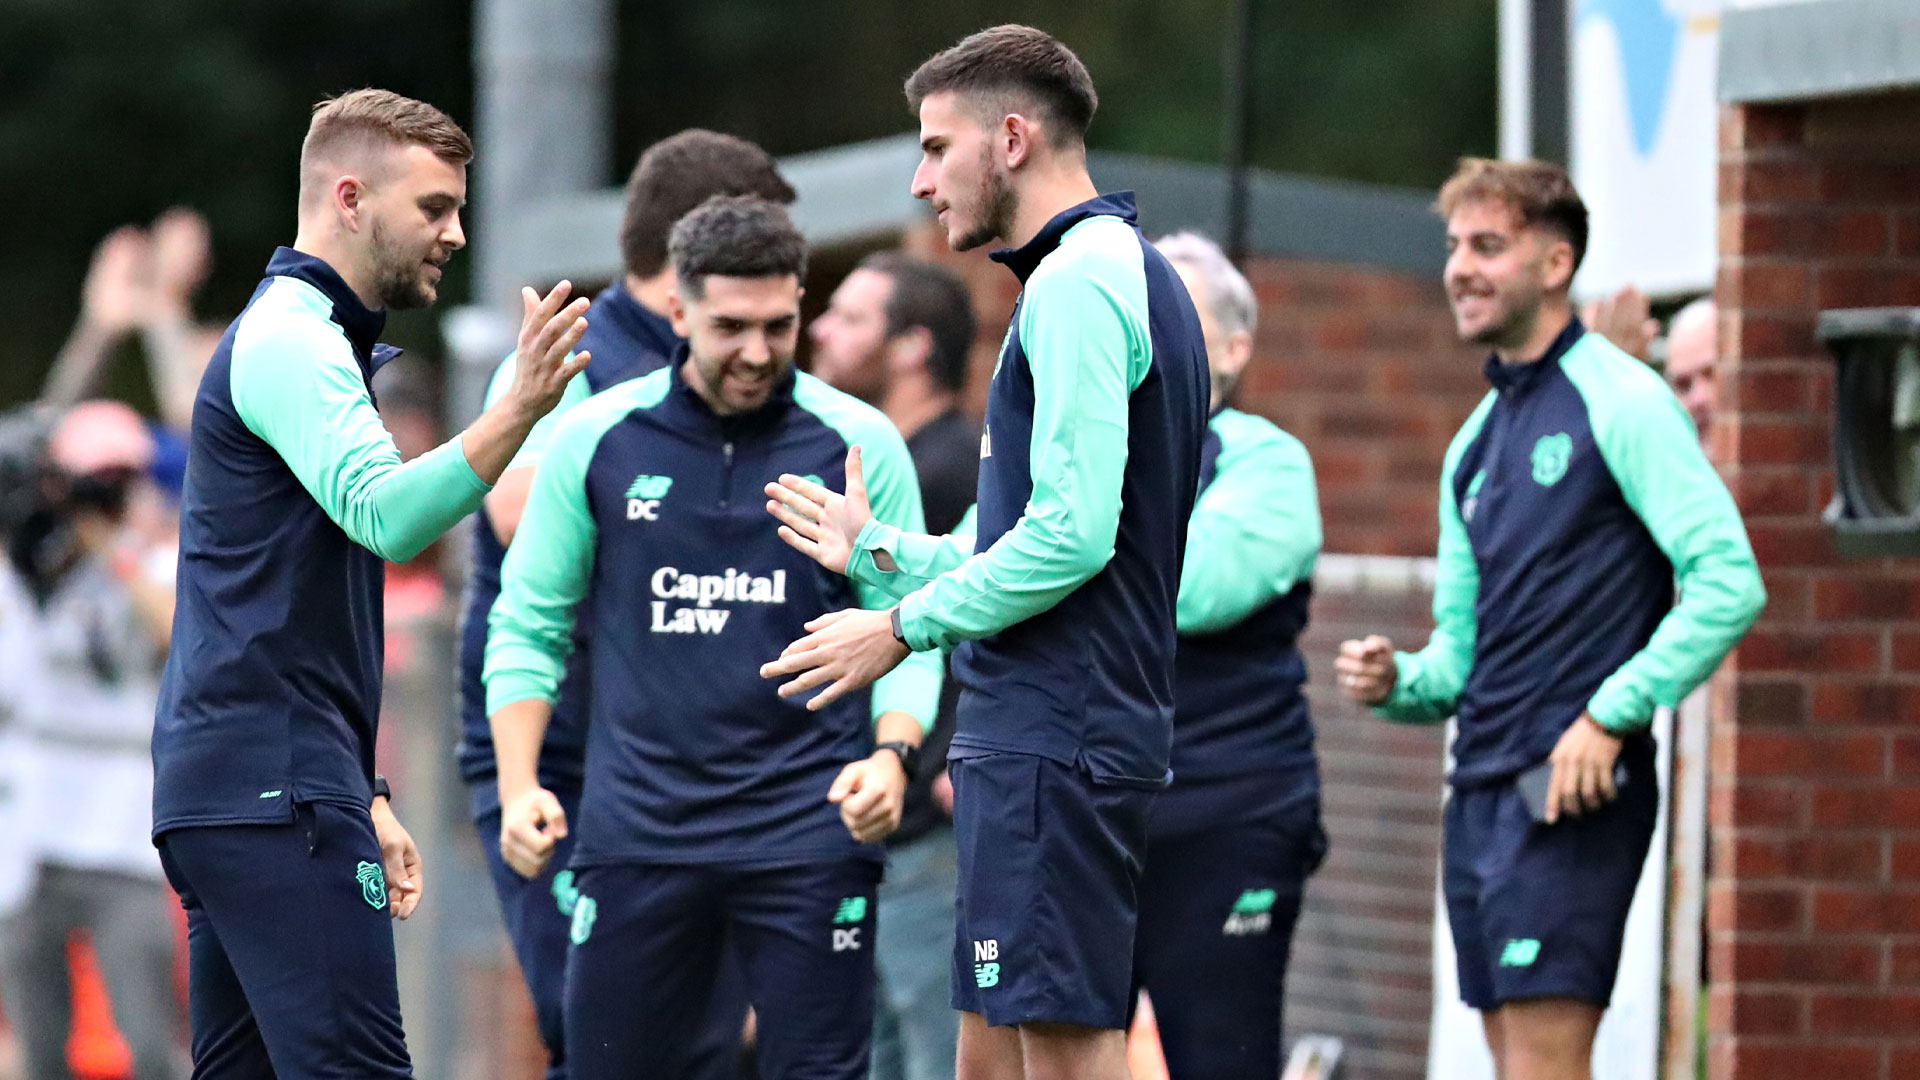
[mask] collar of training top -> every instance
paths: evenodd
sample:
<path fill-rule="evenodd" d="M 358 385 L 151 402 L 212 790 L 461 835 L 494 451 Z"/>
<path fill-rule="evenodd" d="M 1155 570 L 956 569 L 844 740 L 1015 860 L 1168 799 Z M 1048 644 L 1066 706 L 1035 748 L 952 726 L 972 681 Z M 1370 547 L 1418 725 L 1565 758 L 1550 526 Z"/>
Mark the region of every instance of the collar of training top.
<path fill-rule="evenodd" d="M 702 413 L 713 417 L 724 431 L 730 433 L 773 426 L 793 403 L 798 371 L 795 365 L 790 364 L 785 372 L 776 379 L 766 404 L 749 412 L 722 416 L 718 414 L 684 377 L 684 369 L 690 357 L 690 346 L 682 340 L 676 347 L 668 366 L 671 392 L 682 395 Z"/>
<path fill-rule="evenodd" d="M 1558 366 L 1560 359 L 1588 332 L 1577 315 L 1572 317 L 1538 361 L 1503 365 L 1497 353 L 1489 355 L 1484 367 L 1485 377 L 1495 389 L 1508 394 L 1526 393 L 1541 382 L 1547 372 Z"/>
<path fill-rule="evenodd" d="M 333 267 L 316 257 L 284 246 L 277 248 L 267 267 L 267 276 L 288 277 L 303 281 L 317 288 L 332 301 L 334 321 L 344 330 L 359 355 L 373 357 L 376 339 L 384 327 L 386 311 L 368 309 Z M 397 350 L 384 350 L 372 366 L 376 368 L 397 354 Z"/>
<path fill-rule="evenodd" d="M 1132 190 L 1102 195 L 1064 210 L 1050 219 L 1030 241 L 1018 249 L 1004 248 L 990 253 L 990 258 L 1009 267 L 1024 284 L 1042 260 L 1056 248 L 1067 231 L 1084 219 L 1096 216 L 1113 216 L 1132 224 L 1137 222 L 1136 200 Z"/>
<path fill-rule="evenodd" d="M 642 342 L 660 355 L 671 355 L 682 340 L 674 333 L 671 321 L 648 308 L 633 297 L 622 281 L 616 280 L 596 297 L 596 317 L 608 317 L 625 337 Z"/>

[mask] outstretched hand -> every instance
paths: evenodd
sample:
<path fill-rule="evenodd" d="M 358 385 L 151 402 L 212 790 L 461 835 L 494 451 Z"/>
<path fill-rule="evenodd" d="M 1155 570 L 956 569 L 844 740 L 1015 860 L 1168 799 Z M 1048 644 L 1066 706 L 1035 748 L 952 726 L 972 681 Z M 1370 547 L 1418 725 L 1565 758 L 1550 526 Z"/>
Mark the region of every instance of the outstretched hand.
<path fill-rule="evenodd" d="M 517 342 L 515 375 L 510 395 L 534 419 L 547 414 L 558 404 L 571 378 L 585 368 L 591 355 L 584 351 L 574 354 L 573 350 L 588 327 L 583 316 L 591 303 L 584 296 L 567 303 L 572 288 L 570 282 L 561 281 L 543 298 L 530 288 L 522 288 L 524 315 Z"/>
<path fill-rule="evenodd" d="M 829 570 L 845 575 L 857 537 L 873 516 L 863 474 L 861 446 L 855 445 L 849 449 L 845 465 L 847 493 L 843 496 L 814 481 L 792 474 L 783 474 L 777 482 L 766 485 L 769 512 L 783 523 L 777 533 L 788 544 Z"/>

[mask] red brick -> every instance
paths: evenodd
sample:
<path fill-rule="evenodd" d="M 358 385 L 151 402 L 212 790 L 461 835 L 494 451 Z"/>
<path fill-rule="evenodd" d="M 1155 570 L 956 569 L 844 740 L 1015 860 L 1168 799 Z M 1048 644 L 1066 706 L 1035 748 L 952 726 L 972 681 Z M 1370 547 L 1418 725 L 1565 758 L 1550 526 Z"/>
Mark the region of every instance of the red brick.
<path fill-rule="evenodd" d="M 1741 465 L 1796 465 L 1824 460 L 1830 455 L 1833 437 L 1830 424 L 1822 420 L 1753 418 L 1743 414 L 1737 435 Z"/>
<path fill-rule="evenodd" d="M 1763 778 L 1782 777 L 1882 779 L 1885 775 L 1887 750 L 1885 737 L 1879 734 L 1811 735 L 1795 732 L 1764 732 L 1741 730 L 1734 741 L 1735 766 L 1741 776 Z"/>
<path fill-rule="evenodd" d="M 1749 150 L 1762 148 L 1799 146 L 1804 143 L 1805 107 L 1797 105 L 1748 105 L 1739 107 L 1736 111 L 1741 114 L 1735 134 L 1739 147 Z"/>
<path fill-rule="evenodd" d="M 1893 224 L 1890 216 L 1882 211 L 1835 211 L 1822 216 L 1816 227 L 1815 252 L 1829 258 L 1870 258 L 1893 254 Z"/>
<path fill-rule="evenodd" d="M 1754 1036 L 1742 1036 L 1716 1046 L 1711 1075 L 1718 1080 L 1804 1080 L 1815 1077 L 1855 1080 L 1877 1080 L 1880 1076 L 1880 1051 L 1876 1045 L 1853 1041 L 1810 1041 L 1803 1039 L 1770 1039 Z"/>
<path fill-rule="evenodd" d="M 1873 836 L 1760 833 L 1744 830 L 1731 837 L 1716 837 L 1715 871 L 1735 876 L 1741 884 L 1776 879 L 1793 879 L 1809 881 L 1880 881 L 1885 863 L 1882 839 Z"/>
<path fill-rule="evenodd" d="M 1894 220 L 1894 255 L 1903 258 L 1920 257 L 1920 210 L 1898 213 Z"/>
<path fill-rule="evenodd" d="M 1920 839 L 1896 839 L 1891 841 L 1888 856 L 1888 878 L 1896 882 L 1909 882 L 1920 881 Z"/>
<path fill-rule="evenodd" d="M 1792 624 L 1812 617 L 1812 586 L 1810 575 L 1803 571 L 1770 569 L 1763 559 L 1762 578 L 1766 596 L 1766 604 L 1761 617 L 1770 624 Z"/>
<path fill-rule="evenodd" d="M 1742 309 L 1804 308 L 1810 296 L 1810 275 L 1802 261 L 1787 259 L 1755 259 L 1750 257 L 1733 262 L 1720 270 L 1718 292 L 1735 298 Z M 1748 256 L 1763 254 L 1794 254 L 1818 244 L 1817 224 L 1799 215 L 1771 215 L 1749 214 L 1746 219 L 1749 231 L 1740 252 Z M 1767 247 L 1756 244 L 1755 231 L 1779 232 Z M 1769 220 L 1774 224 L 1762 231 L 1760 223 Z"/>
<path fill-rule="evenodd" d="M 1798 785 L 1760 782 L 1742 779 L 1732 783 L 1716 783 L 1709 788 L 1710 822 L 1714 829 L 1741 828 L 1797 828 L 1805 825 L 1810 807 L 1809 794 Z"/>
<path fill-rule="evenodd" d="M 1920 787 L 1906 785 L 1864 784 L 1841 787 L 1816 787 L 1809 792 L 1811 821 L 1814 828 L 1899 829 L 1920 828 Z"/>
<path fill-rule="evenodd" d="M 1720 226 L 1723 255 L 1739 257 L 1723 260 L 1715 293 L 1730 306 L 1742 308 L 1771 308 L 1805 302 L 1804 288 L 1795 300 L 1766 302 L 1755 290 L 1765 287 L 1764 275 L 1758 279 L 1739 272 L 1761 265 L 1791 266 L 1796 264 L 1781 259 L 1770 258 L 1763 264 L 1755 260 L 1764 257 L 1793 257 L 1801 260 L 1814 254 L 1820 245 L 1818 219 L 1814 212 L 1804 209 L 1782 210 L 1733 207 L 1722 209 Z"/>
<path fill-rule="evenodd" d="M 1920 779 L 1920 735 L 1896 735 L 1891 738 L 1889 755 L 1891 776 L 1896 780 L 1913 778 Z"/>
<path fill-rule="evenodd" d="M 1843 933 L 1920 933 L 1920 887 L 1853 887 L 1819 884 L 1812 889 L 1812 926 L 1818 932 Z"/>
<path fill-rule="evenodd" d="M 1752 547 L 1762 568 L 1798 567 L 1827 565 L 1835 560 L 1830 530 L 1819 521 L 1810 519 L 1804 521 L 1782 522 L 1749 522 L 1747 528 Z"/>
<path fill-rule="evenodd" d="M 1708 1008 L 1711 1030 L 1738 1035 L 1797 1034 L 1807 1031 L 1807 994 L 1793 991 L 1755 990 L 1734 986 L 1715 984 L 1710 989 Z"/>
<path fill-rule="evenodd" d="M 1920 305 L 1920 272 L 1905 264 L 1891 262 L 1871 265 L 1831 265 L 1821 268 L 1817 275 L 1814 297 L 1817 307 L 1822 309 L 1883 306 Z"/>
<path fill-rule="evenodd" d="M 1814 399 L 1814 385 L 1819 373 L 1802 364 L 1787 365 L 1760 363 L 1742 365 L 1728 388 L 1734 392 L 1732 401 L 1744 415 L 1751 413 L 1802 413 L 1810 410 Z"/>
<path fill-rule="evenodd" d="M 1717 984 L 1734 980 L 1746 983 L 1792 983 L 1802 985 L 1831 985 L 1880 986 L 1882 948 L 1876 941 L 1816 937 L 1717 933 L 1709 948 L 1710 980 Z"/>
<path fill-rule="evenodd" d="M 1896 632 L 1893 637 L 1892 661 L 1894 671 L 1909 674 L 1920 674 L 1920 632 Z"/>
<path fill-rule="evenodd" d="M 1809 690 L 1803 682 L 1792 679 L 1745 678 L 1738 681 L 1736 693 L 1736 710 L 1743 735 L 1750 727 L 1796 727 L 1804 724 L 1808 717 Z"/>
<path fill-rule="evenodd" d="M 1739 310 L 1730 328 L 1729 340 L 1722 345 L 1723 352 L 1743 359 L 1791 359 L 1808 360 L 1825 357 L 1825 352 L 1814 337 L 1814 314 L 1810 311 L 1804 314 L 1777 314 L 1765 315 Z M 1729 309 L 1738 309 L 1738 305 L 1732 297 L 1725 300 Z"/>
<path fill-rule="evenodd" d="M 1920 685 L 1887 681 L 1853 681 L 1821 680 L 1813 688 L 1811 716 L 1815 722 L 1882 726 L 1901 725 L 1920 725 Z"/>
<path fill-rule="evenodd" d="M 1890 943 L 1891 961 L 1889 979 L 1893 985 L 1920 986 L 1920 941 L 1907 940 Z"/>
<path fill-rule="evenodd" d="M 1817 199 L 1819 175 L 1817 162 L 1797 159 L 1779 159 L 1720 165 L 1720 205 L 1741 203 L 1756 206 L 1787 202 L 1802 202 Z"/>
<path fill-rule="evenodd" d="M 1920 1030 L 1920 991 L 1884 991 L 1870 994 L 1821 989 L 1810 996 L 1810 1031 L 1817 1035 L 1855 1035 L 1890 1036 L 1909 1035 Z"/>
<path fill-rule="evenodd" d="M 1879 161 L 1855 160 L 1828 162 L 1821 170 L 1819 185 L 1819 199 L 1828 202 L 1885 202 L 1910 203 L 1916 191 L 1920 191 L 1920 161 L 1909 158 L 1893 158 Z"/>
<path fill-rule="evenodd" d="M 1729 882 L 1721 881 L 1711 886 L 1708 898 L 1710 925 L 1719 930 L 1768 932 L 1801 930 L 1805 924 L 1807 910 L 1805 890 L 1797 886 L 1758 886 L 1739 881 Z"/>
<path fill-rule="evenodd" d="M 1743 466 L 1729 486 L 1742 515 L 1749 519 L 1761 517 L 1803 517 L 1810 513 L 1813 489 L 1809 470 L 1796 466 Z"/>
<path fill-rule="evenodd" d="M 1815 614 L 1819 619 L 1835 621 L 1859 620 L 1912 622 L 1920 618 L 1920 581 L 1909 577 L 1848 573 L 1844 576 L 1828 575 L 1814 579 Z"/>
<path fill-rule="evenodd" d="M 1878 669 L 1881 653 L 1881 635 L 1875 632 L 1855 631 L 1836 632 L 1823 629 L 1794 629 L 1763 625 L 1751 631 L 1738 648 L 1743 672 L 1796 671 L 1825 674 L 1848 672 L 1869 673 Z"/>
<path fill-rule="evenodd" d="M 1920 1045 L 1894 1045 L 1888 1047 L 1888 1069 L 1885 1076 L 1899 1080 L 1920 1076 Z"/>

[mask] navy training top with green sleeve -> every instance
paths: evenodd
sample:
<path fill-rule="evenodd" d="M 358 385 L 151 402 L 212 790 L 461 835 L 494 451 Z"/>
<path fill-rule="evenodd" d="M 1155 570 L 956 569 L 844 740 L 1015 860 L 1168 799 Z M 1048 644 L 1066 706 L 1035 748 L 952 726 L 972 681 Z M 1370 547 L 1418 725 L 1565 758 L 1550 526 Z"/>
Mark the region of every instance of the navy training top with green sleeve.
<path fill-rule="evenodd" d="M 951 668 L 962 689 L 950 758 L 1003 751 L 1033 754 L 1085 769 L 1097 781 L 1158 787 L 1167 780 L 1174 710 L 1175 609 L 1210 402 L 1210 381 L 1202 335 L 1190 295 L 1169 262 L 1139 233 L 1131 193 L 1101 196 L 1061 212 L 1020 249 L 994 253 L 1024 284 L 989 390 L 978 489 L 977 543 L 908 535 L 875 521 L 858 538 L 848 572 L 902 595 L 901 622 L 908 644 L 917 650 L 955 646 Z"/>
<path fill-rule="evenodd" d="M 152 741 L 155 775 L 153 835 L 184 826 L 292 821 L 296 801 L 369 806 L 382 675 L 384 562 L 406 561 L 479 506 L 487 490 L 467 461 L 457 438 L 404 465 L 375 409 L 369 382 L 375 369 L 396 351 L 375 346 L 385 314 L 366 308 L 330 265 L 312 256 L 281 247 L 245 309 L 229 327 L 209 362 L 195 401 L 182 506 L 176 615 Z"/>
<path fill-rule="evenodd" d="M 641 305 L 619 281 L 598 294 L 585 316 L 590 324 L 577 347 L 591 354 L 587 368 L 570 383 L 560 404 L 536 426 L 507 468 L 537 466 L 564 412 L 609 387 L 663 368 L 681 343 L 668 320 Z M 500 568 L 506 553 L 484 511 L 474 519 L 460 642 L 460 680 L 461 736 L 457 754 L 461 777 L 472 787 L 474 815 L 498 808 L 495 759 L 482 677 L 488 618 L 500 590 Z M 590 692 L 588 618 L 576 620 L 576 642 L 540 755 L 538 774 L 542 785 L 552 790 L 577 791 L 584 776 L 587 703 Z M 506 392 L 515 369 L 511 355 L 500 365 L 486 399 L 489 406 Z"/>
<path fill-rule="evenodd" d="M 883 414 L 809 376 L 789 371 L 762 409 L 722 418 L 683 380 L 685 346 L 669 368 L 613 388 L 576 407 L 559 426 L 541 464 L 523 521 L 504 563 L 501 596 L 492 613 L 485 671 L 489 713 L 521 699 L 555 700 L 569 649 L 575 607 L 586 604 L 594 622 L 587 770 L 576 834 L 575 866 L 628 862 L 771 866 L 857 855 L 882 859 L 880 846 L 855 844 L 826 795 L 842 767 L 873 752 L 872 720 L 897 709 L 930 726 L 941 681 L 937 654 L 917 654 L 866 692 L 848 695 L 817 713 L 777 694 L 778 681 L 760 678 L 759 667 L 806 633 L 805 622 L 842 607 L 886 607 L 889 598 L 826 570 L 788 546 L 767 522 L 763 487 L 789 471 L 841 488 L 848 447 L 861 443 L 876 517 L 917 530 L 922 520 L 917 482 L 905 444 Z"/>
<path fill-rule="evenodd" d="M 1308 622 L 1313 570 L 1321 547 L 1322 532 L 1313 467 L 1305 446 L 1266 419 L 1223 407 L 1211 418 L 1201 457 L 1200 493 L 1189 524 L 1177 608 L 1179 639 L 1176 659 L 1172 783 L 1153 807 L 1153 834 L 1166 838 L 1270 817 L 1318 800 L 1319 780 L 1313 728 L 1304 689 L 1308 670 L 1297 643 Z"/>
<path fill-rule="evenodd" d="M 1378 712 L 1391 719 L 1417 722 L 1459 717 L 1452 784 L 1470 788 L 1501 782 L 1544 760 L 1581 713 L 1632 742 L 1644 743 L 1655 706 L 1674 706 L 1713 671 L 1757 617 L 1766 600 L 1757 567 L 1734 501 L 1700 448 L 1695 428 L 1658 374 L 1573 320 L 1537 362 L 1505 365 L 1490 357 L 1485 370 L 1493 388 L 1452 442 L 1443 467 L 1434 635 L 1421 652 L 1396 654 L 1396 688 Z"/>

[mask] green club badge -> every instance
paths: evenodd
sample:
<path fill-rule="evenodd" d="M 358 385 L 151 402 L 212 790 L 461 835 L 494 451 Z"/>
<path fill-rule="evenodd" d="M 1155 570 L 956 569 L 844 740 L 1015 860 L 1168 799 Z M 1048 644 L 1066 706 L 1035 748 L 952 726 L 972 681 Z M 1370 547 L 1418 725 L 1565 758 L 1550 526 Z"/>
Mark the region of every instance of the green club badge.
<path fill-rule="evenodd" d="M 369 906 L 383 911 L 388 905 L 388 896 L 383 868 L 379 864 L 363 861 L 357 864 L 356 879 L 361 885 L 363 898 Z"/>
<path fill-rule="evenodd" d="M 1572 455 L 1573 445 L 1570 435 L 1564 432 L 1542 437 L 1534 444 L 1531 457 L 1533 479 L 1542 486 L 1552 486 L 1565 475 Z"/>

